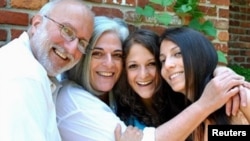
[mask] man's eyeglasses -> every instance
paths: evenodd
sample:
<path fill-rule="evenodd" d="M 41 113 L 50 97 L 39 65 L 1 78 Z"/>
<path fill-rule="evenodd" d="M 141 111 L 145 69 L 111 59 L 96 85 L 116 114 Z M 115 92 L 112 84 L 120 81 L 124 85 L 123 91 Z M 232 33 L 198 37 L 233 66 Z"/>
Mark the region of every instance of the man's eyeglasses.
<path fill-rule="evenodd" d="M 86 48 L 88 44 L 88 42 L 87 41 L 83 39 L 79 39 L 80 38 L 76 37 L 76 34 L 74 30 L 69 27 L 62 24 L 49 17 L 46 15 L 44 15 L 44 17 L 52 21 L 57 24 L 58 24 L 58 25 L 60 29 L 61 36 L 66 40 L 68 41 L 72 41 L 77 38 L 78 38 L 78 47 L 79 51 L 84 54 L 86 53 Z"/>

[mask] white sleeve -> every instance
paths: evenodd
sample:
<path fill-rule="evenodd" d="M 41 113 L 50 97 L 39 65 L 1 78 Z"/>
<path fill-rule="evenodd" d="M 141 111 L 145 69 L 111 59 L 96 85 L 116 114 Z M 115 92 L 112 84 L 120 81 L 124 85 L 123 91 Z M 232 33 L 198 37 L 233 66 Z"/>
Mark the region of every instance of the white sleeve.
<path fill-rule="evenodd" d="M 55 111 L 52 99 L 51 94 L 50 88 L 35 80 L 29 79 L 16 79 L 18 78 L 0 83 L 0 114 L 1 112 L 0 121 L 0 140 L 3 141 L 56 141 L 57 136 L 59 141 L 60 139 L 59 133 L 56 124 L 56 118 Z"/>
<path fill-rule="evenodd" d="M 58 127 L 63 141 L 115 141 L 114 131 L 117 124 L 121 124 L 123 132 L 126 128 L 125 124 L 112 112 L 112 111 L 107 105 L 100 100 L 94 96 L 81 89 L 74 88 L 70 87 L 63 87 L 59 92 L 56 104 L 57 111 Z"/>
<path fill-rule="evenodd" d="M 118 123 L 121 124 L 122 130 L 123 132 L 127 128 L 123 121 L 118 118 L 108 106 L 99 99 L 89 93 L 80 88 L 73 87 L 69 85 L 63 87 L 59 92 L 57 99 L 56 105 L 57 113 L 58 127 L 63 141 L 115 141 L 115 137 L 114 132 L 115 128 Z M 151 127 L 146 127 L 143 132 L 144 136 L 142 141 L 155 141 L 155 128 Z"/>
<path fill-rule="evenodd" d="M 153 127 L 146 127 L 145 129 L 144 127 L 143 133 L 143 137 L 142 141 L 155 141 L 155 128 Z"/>

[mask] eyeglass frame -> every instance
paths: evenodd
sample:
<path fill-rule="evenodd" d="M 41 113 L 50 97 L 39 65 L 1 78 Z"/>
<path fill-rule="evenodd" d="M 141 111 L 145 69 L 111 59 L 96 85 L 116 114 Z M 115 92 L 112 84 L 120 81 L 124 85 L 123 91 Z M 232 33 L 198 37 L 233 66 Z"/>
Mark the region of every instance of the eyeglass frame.
<path fill-rule="evenodd" d="M 68 26 L 65 25 L 60 23 L 46 15 L 44 15 L 44 17 L 50 20 L 51 21 L 52 21 L 58 25 L 60 29 L 60 34 L 65 40 L 70 42 L 76 39 L 77 38 L 78 40 L 78 46 L 77 44 L 78 49 L 82 54 L 86 54 L 86 50 L 88 49 L 86 49 L 89 43 L 89 42 L 84 39 L 81 39 L 77 37 L 75 32 L 73 29 Z M 66 28 L 68 30 L 72 31 L 73 35 L 71 36 L 67 34 L 68 33 L 62 30 Z M 83 46 L 81 43 L 82 41 L 84 44 Z"/>

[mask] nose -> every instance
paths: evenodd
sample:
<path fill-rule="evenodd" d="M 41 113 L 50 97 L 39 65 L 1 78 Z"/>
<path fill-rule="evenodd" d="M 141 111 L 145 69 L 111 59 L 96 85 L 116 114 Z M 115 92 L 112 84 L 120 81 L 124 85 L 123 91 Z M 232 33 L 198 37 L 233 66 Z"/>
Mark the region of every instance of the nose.
<path fill-rule="evenodd" d="M 114 65 L 114 61 L 111 54 L 106 54 L 105 58 L 103 60 L 104 64 L 108 67 L 112 67 Z"/>
<path fill-rule="evenodd" d="M 143 66 L 142 68 L 141 66 L 140 73 L 141 78 L 146 78 L 148 76 L 149 72 L 147 68 Z"/>
<path fill-rule="evenodd" d="M 169 69 L 175 67 L 175 65 L 174 60 L 170 58 L 166 58 L 165 63 L 164 61 L 164 66 L 163 67 L 167 69 Z"/>

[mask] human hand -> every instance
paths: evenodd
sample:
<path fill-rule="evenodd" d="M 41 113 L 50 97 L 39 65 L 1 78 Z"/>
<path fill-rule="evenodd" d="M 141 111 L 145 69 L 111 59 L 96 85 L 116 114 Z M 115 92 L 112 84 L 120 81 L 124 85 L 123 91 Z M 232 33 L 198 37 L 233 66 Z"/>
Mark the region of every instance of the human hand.
<path fill-rule="evenodd" d="M 115 141 L 141 141 L 143 137 L 143 132 L 137 128 L 132 126 L 128 126 L 124 132 L 125 133 L 121 133 L 121 128 L 120 124 L 118 124 L 115 130 Z"/>
<path fill-rule="evenodd" d="M 248 102 L 247 101 L 247 93 L 249 92 L 250 88 L 250 83 L 246 81 L 245 81 L 243 85 L 238 86 L 240 89 L 239 94 L 238 94 L 234 96 L 230 99 L 229 100 L 226 104 L 226 113 L 229 117 L 231 114 L 235 116 L 238 113 L 240 106 L 245 107 L 247 107 Z"/>
<path fill-rule="evenodd" d="M 246 81 L 245 81 L 243 85 L 245 87 L 241 87 L 239 90 L 241 91 L 239 93 L 228 100 L 228 103 L 227 101 L 225 108 L 226 106 L 226 113 L 229 117 L 232 113 L 232 115 L 236 115 L 238 112 L 240 108 L 240 106 L 246 107 L 247 105 L 247 89 L 250 89 L 250 83 Z M 219 75 L 223 73 L 225 73 L 225 71 L 227 71 L 233 75 L 237 76 L 242 77 L 243 80 L 244 78 L 244 77 L 238 74 L 231 69 L 227 67 L 223 66 L 219 66 L 215 69 L 214 74 L 215 76 Z"/>
<path fill-rule="evenodd" d="M 213 78 L 206 86 L 200 99 L 198 100 L 202 102 L 200 103 L 203 105 L 202 103 L 206 103 L 206 108 L 209 108 L 214 111 L 221 107 L 223 105 L 233 96 L 239 93 L 239 91 L 240 91 L 238 86 L 243 84 L 244 82 L 244 81 L 241 76 L 235 74 L 229 71 L 224 71 L 224 73 L 221 73 Z"/>

